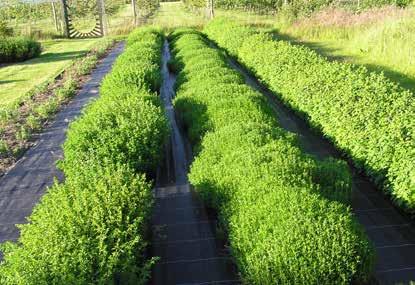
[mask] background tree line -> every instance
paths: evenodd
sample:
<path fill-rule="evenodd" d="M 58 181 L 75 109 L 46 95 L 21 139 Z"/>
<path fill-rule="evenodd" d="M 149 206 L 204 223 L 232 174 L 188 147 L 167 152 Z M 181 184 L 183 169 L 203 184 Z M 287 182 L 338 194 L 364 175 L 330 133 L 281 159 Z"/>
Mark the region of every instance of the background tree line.
<path fill-rule="evenodd" d="M 292 13 L 295 17 L 308 15 L 316 11 L 329 6 L 341 7 L 353 10 L 359 10 L 391 4 L 404 7 L 411 3 L 414 0 L 215 0 L 215 6 L 226 9 L 240 9 L 258 12 L 262 13 L 271 14 L 283 11 Z M 195 8 L 199 8 L 206 7 L 207 0 L 182 0 L 188 7 Z"/>

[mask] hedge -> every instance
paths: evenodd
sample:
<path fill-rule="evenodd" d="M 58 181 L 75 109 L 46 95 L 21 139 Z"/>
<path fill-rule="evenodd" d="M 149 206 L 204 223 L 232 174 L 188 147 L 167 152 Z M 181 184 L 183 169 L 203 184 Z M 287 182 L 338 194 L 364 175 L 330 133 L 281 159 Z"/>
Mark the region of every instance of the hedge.
<path fill-rule="evenodd" d="M 70 125 L 67 140 L 64 145 L 64 159 L 60 165 L 65 175 L 65 182 L 61 184 L 56 183 L 44 196 L 29 218 L 30 224 L 20 225 L 21 235 L 17 243 L 9 242 L 2 246 L 4 253 L 4 260 L 0 266 L 0 284 L 145 284 L 150 274 L 151 265 L 155 262 L 146 258 L 148 224 L 153 202 L 150 176 L 154 172 L 168 134 L 168 125 L 158 96 L 151 92 L 153 82 L 147 82 L 140 87 L 132 83 L 124 88 L 107 85 L 115 76 L 122 77 L 122 70 L 129 65 L 145 68 L 151 62 L 155 69 L 141 70 L 140 74 L 144 76 L 160 68 L 160 58 L 153 55 L 161 53 L 162 37 L 160 31 L 154 30 L 147 36 L 148 31 L 140 29 L 143 33 L 143 37 L 128 46 L 116 62 L 112 72 L 105 78 L 101 91 L 101 97 L 90 105 L 79 119 Z M 152 46 L 154 53 L 142 53 Z M 153 45 L 148 44 L 150 37 Z M 126 72 L 126 76 L 132 75 Z"/>
<path fill-rule="evenodd" d="M 0 63 L 18 62 L 33 58 L 39 56 L 42 50 L 40 43 L 32 39 L 24 37 L 0 37 Z"/>
<path fill-rule="evenodd" d="M 415 206 L 415 96 L 411 92 L 400 87 L 386 78 L 383 74 L 371 72 L 364 68 L 345 63 L 331 62 L 310 49 L 283 41 L 278 41 L 265 34 L 257 34 L 253 29 L 242 26 L 230 20 L 222 18 L 212 22 L 206 27 L 205 31 L 209 37 L 236 57 L 265 83 L 285 102 L 307 118 L 312 126 L 318 129 L 329 138 L 354 161 L 357 167 L 363 170 L 380 187 L 392 196 L 393 201 L 402 208 L 413 213 Z"/>
<path fill-rule="evenodd" d="M 303 153 L 298 144 L 296 136 L 280 128 L 269 105 L 262 95 L 253 90 L 242 81 L 239 74 L 229 67 L 220 52 L 210 47 L 201 34 L 180 30 L 171 35 L 174 70 L 179 70 L 175 107 L 184 124 L 196 154 L 192 164 L 189 179 L 207 205 L 215 210 L 228 236 L 231 252 L 246 284 L 347 284 L 353 281 L 367 281 L 371 273 L 374 261 L 373 248 L 348 206 L 351 194 L 351 180 L 346 163 L 332 159 L 320 161 Z M 193 59 L 196 53 L 198 60 Z"/>

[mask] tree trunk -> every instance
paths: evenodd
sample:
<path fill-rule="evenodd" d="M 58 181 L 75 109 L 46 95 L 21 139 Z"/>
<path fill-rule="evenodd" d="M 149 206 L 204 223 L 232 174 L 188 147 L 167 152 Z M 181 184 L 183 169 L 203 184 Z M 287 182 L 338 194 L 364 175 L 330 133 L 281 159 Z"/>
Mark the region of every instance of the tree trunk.
<path fill-rule="evenodd" d="M 108 28 L 105 9 L 105 4 L 103 0 L 96 0 L 99 2 L 97 2 L 99 17 L 101 29 L 101 32 L 104 36 L 108 34 Z"/>
<path fill-rule="evenodd" d="M 131 3 L 133 11 L 134 22 L 134 26 L 137 26 L 138 25 L 137 12 L 136 0 L 131 0 Z"/>
<path fill-rule="evenodd" d="M 213 19 L 214 17 L 214 0 L 207 0 L 207 15 L 209 19 Z"/>
<path fill-rule="evenodd" d="M 55 2 L 51 2 L 53 16 L 56 32 L 59 32 L 60 31 L 59 28 L 57 15 L 56 11 Z"/>
<path fill-rule="evenodd" d="M 64 36 L 67 38 L 69 38 L 69 17 L 67 5 L 66 0 L 61 0 L 62 11 L 63 19 Z"/>

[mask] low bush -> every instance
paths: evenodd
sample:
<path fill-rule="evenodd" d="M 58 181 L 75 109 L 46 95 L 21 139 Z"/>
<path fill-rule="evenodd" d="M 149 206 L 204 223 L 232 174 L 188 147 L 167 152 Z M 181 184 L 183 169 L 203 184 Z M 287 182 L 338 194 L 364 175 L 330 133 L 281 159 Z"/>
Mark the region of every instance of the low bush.
<path fill-rule="evenodd" d="M 24 61 L 25 60 L 39 56 L 41 52 L 41 44 L 33 39 L 21 37 L 2 37 L 0 40 L 0 63 L 4 63 Z"/>
<path fill-rule="evenodd" d="M 120 88 L 125 88 L 125 86 L 130 86 L 136 88 L 158 92 L 161 84 L 161 75 L 159 70 L 159 66 L 161 62 L 160 50 L 155 48 L 162 45 L 162 39 L 159 35 L 160 31 L 153 28 L 143 28 L 143 31 L 135 31 L 128 37 L 127 42 L 128 48 L 118 60 L 122 68 L 114 68 L 109 78 L 104 82 L 103 91 L 105 94 L 109 90 Z M 142 58 L 142 54 L 146 54 L 146 58 Z"/>
<path fill-rule="evenodd" d="M 174 105 L 182 119 L 195 150 L 196 156 L 191 168 L 189 179 L 205 202 L 218 213 L 218 217 L 229 236 L 230 249 L 246 284 L 348 284 L 353 281 L 367 281 L 371 274 L 374 260 L 372 247 L 348 206 L 351 194 L 351 180 L 346 163 L 334 160 L 319 161 L 303 153 L 298 144 L 296 136 L 280 128 L 270 107 L 262 95 L 245 85 L 239 74 L 230 68 L 218 51 L 210 47 L 201 34 L 177 32 L 171 35 L 174 59 L 170 62 L 180 73 Z M 198 60 L 193 60 L 196 53 Z"/>
<path fill-rule="evenodd" d="M 381 187 L 388 193 L 397 204 L 408 211 L 413 212 L 415 207 L 415 169 L 413 165 L 415 158 L 415 95 L 386 79 L 384 75 L 371 72 L 362 67 L 358 67 L 345 63 L 331 62 L 307 48 L 293 45 L 284 41 L 277 41 L 265 34 L 255 34 L 255 30 L 239 25 L 234 22 L 221 19 L 208 25 L 205 31 L 209 37 L 236 57 L 274 91 L 284 101 L 294 109 L 306 116 L 312 126 L 318 129 L 354 160 L 357 167 L 362 169 Z"/>
<path fill-rule="evenodd" d="M 13 29 L 8 26 L 6 21 L 2 20 L 0 20 L 0 38 L 8 36 L 7 37 L 14 35 L 13 34 Z"/>
<path fill-rule="evenodd" d="M 2 284 L 114 284 L 117 278 L 127 277 L 132 279 L 134 274 L 148 266 L 142 255 L 146 246 L 145 235 L 145 228 L 152 202 L 151 196 L 150 185 L 143 176 L 138 176 L 130 169 L 125 166 L 106 166 L 100 165 L 89 170 L 87 175 L 72 176 L 65 184 L 54 186 L 35 209 L 29 220 L 30 224 L 21 226 L 21 237 L 18 244 L 7 244 L 4 248 L 5 261 L 0 268 L 1 275 L 0 280 Z"/>
<path fill-rule="evenodd" d="M 162 144 L 159 140 L 166 135 L 166 122 L 163 111 L 159 104 L 154 104 L 154 100 L 145 99 L 145 96 L 152 96 L 158 99 L 155 95 L 151 95 L 146 91 L 138 92 L 134 91 L 129 93 L 123 92 L 110 95 L 106 94 L 97 102 L 88 108 L 87 115 L 72 124 L 66 141 L 64 145 L 65 157 L 62 167 L 67 174 L 77 175 L 84 167 L 84 162 L 92 157 L 98 161 L 108 161 L 112 163 L 121 163 L 141 173 L 150 173 L 156 169 L 161 153 Z"/>
<path fill-rule="evenodd" d="M 154 172 L 168 134 L 167 120 L 161 107 L 160 99 L 146 88 L 132 84 L 125 89 L 114 87 L 110 89 L 107 82 L 101 91 L 101 97 L 87 108 L 79 119 L 70 125 L 67 141 L 64 146 L 64 159 L 60 165 L 65 175 L 65 183 L 55 184 L 42 199 L 29 219 L 29 224 L 21 225 L 21 234 L 18 243 L 7 243 L 2 246 L 4 260 L 0 265 L 0 284 L 145 284 L 150 274 L 150 270 L 154 260 L 147 260 L 146 253 L 148 224 L 152 206 L 150 175 Z M 126 62 L 144 68 L 140 61 L 153 63 L 156 68 L 158 58 L 152 57 L 153 53 L 140 53 L 142 46 L 148 46 L 144 32 L 142 39 L 127 48 L 126 52 L 115 62 L 114 73 L 109 74 L 103 81 L 111 81 L 113 76 L 119 76 Z M 154 48 L 160 55 L 162 34 L 155 32 Z M 154 88 L 149 81 L 145 86 Z M 145 69 L 137 74 L 146 74 Z"/>
<path fill-rule="evenodd" d="M 77 94 L 77 89 L 88 79 L 85 75 L 89 74 L 99 61 L 115 43 L 113 39 L 109 39 L 105 38 L 97 41 L 93 48 L 82 58 L 74 60 L 58 77 L 49 78 L 41 84 L 36 86 L 24 95 L 9 104 L 4 105 L 0 107 L 0 130 L 7 129 L 5 132 L 0 132 L 0 140 L 8 144 L 7 151 L 0 150 L 1 161 L 0 168 L 0 174 L 13 164 L 26 149 L 31 146 L 30 140 L 34 134 L 42 130 L 48 120 L 70 99 Z"/>

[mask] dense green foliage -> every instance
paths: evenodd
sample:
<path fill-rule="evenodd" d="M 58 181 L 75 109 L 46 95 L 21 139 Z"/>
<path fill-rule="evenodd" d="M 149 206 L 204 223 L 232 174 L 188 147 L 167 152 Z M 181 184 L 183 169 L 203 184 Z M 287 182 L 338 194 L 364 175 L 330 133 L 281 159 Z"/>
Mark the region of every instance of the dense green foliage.
<path fill-rule="evenodd" d="M 137 7 L 139 14 L 143 17 L 147 17 L 154 13 L 159 7 L 160 5 L 160 1 L 158 0 L 136 0 Z"/>
<path fill-rule="evenodd" d="M 13 29 L 9 27 L 8 26 L 6 22 L 7 21 L 1 20 L 0 21 L 0 39 L 1 37 L 12 36 L 13 34 Z"/>
<path fill-rule="evenodd" d="M 412 0 L 371 0 L 349 1 L 323 0 L 247 0 L 214 0 L 215 6 L 226 9 L 240 9 L 251 10 L 263 13 L 290 12 L 291 15 L 296 17 L 309 15 L 313 12 L 329 6 L 336 7 L 340 6 L 348 9 L 357 10 L 365 9 L 373 7 L 377 7 L 385 5 L 391 5 L 406 6 L 412 2 Z M 187 6 L 200 8 L 206 6 L 206 1 L 200 0 L 185 0 L 183 1 Z"/>
<path fill-rule="evenodd" d="M 10 0 L 2 0 L 0 7 L 0 20 L 7 20 L 22 21 L 24 22 L 29 20 L 32 21 L 40 20 L 53 17 L 51 3 L 47 1 L 32 1 Z M 87 17 L 96 14 L 97 10 L 96 1 L 67 0 L 71 13 L 76 17 Z M 115 14 L 120 8 L 129 3 L 124 0 L 108 0 L 104 1 L 106 14 L 111 15 Z M 60 3 L 56 1 L 56 11 L 60 14 L 61 7 Z"/>
<path fill-rule="evenodd" d="M 65 158 L 61 166 L 64 171 L 66 179 L 64 183 L 53 186 L 43 198 L 30 217 L 30 223 L 20 226 L 22 232 L 18 243 L 8 243 L 3 246 L 5 260 L 0 265 L 0 284 L 145 284 L 150 272 L 152 261 L 145 258 L 147 228 L 152 205 L 151 185 L 147 175 L 154 171 L 168 133 L 168 127 L 166 119 L 157 96 L 149 90 L 151 84 L 138 86 L 132 82 L 123 89 L 104 84 L 100 98 L 89 106 L 80 119 L 71 125 L 64 148 Z M 119 76 L 126 65 L 134 65 L 138 68 L 147 68 L 151 63 L 155 69 L 144 70 L 141 74 L 155 72 L 160 63 L 160 54 L 163 36 L 157 31 L 149 33 L 145 29 L 141 39 L 130 44 L 114 65 L 114 72 L 106 77 L 105 82 L 110 81 L 113 76 Z"/>
<path fill-rule="evenodd" d="M 369 72 L 364 68 L 358 68 L 350 64 L 331 62 L 308 49 L 300 46 L 295 46 L 283 41 L 274 41 L 271 37 L 261 34 L 253 35 L 253 31 L 227 20 L 220 19 L 211 23 L 205 30 L 209 37 L 225 48 L 229 48 L 229 52 L 236 57 L 256 74 L 292 108 L 302 113 L 308 118 L 311 125 L 321 130 L 325 136 L 331 138 L 338 147 L 346 152 L 353 159 L 357 166 L 361 168 L 391 195 L 397 204 L 408 210 L 413 211 L 415 204 L 415 102 L 414 95 L 388 80 L 381 74 Z M 242 31 L 247 31 L 243 37 Z"/>
<path fill-rule="evenodd" d="M 114 44 L 113 39 L 105 38 L 96 42 L 94 46 L 84 57 L 77 59 L 69 66 L 61 74 L 58 78 L 53 78 L 37 86 L 10 104 L 4 104 L 0 108 L 0 154 L 3 164 L 6 159 L 10 162 L 21 154 L 23 150 L 30 146 L 30 140 L 34 134 L 42 130 L 46 121 L 50 119 L 57 111 L 75 95 L 82 82 L 81 78 L 90 73 L 99 61 Z"/>
<path fill-rule="evenodd" d="M 229 236 L 230 248 L 244 280 L 249 284 L 348 284 L 352 281 L 366 281 L 370 275 L 373 264 L 373 250 L 364 233 L 347 206 L 351 194 L 350 175 L 344 162 L 333 160 L 318 161 L 302 152 L 297 143 L 296 137 L 280 128 L 265 98 L 245 84 L 240 75 L 229 67 L 220 52 L 210 46 L 201 35 L 193 31 L 179 30 L 172 34 L 174 59 L 170 63 L 171 69 L 180 71 L 177 84 L 177 94 L 174 104 L 183 121 L 196 153 L 189 178 L 206 203 L 218 212 L 219 218 Z"/>
<path fill-rule="evenodd" d="M 157 93 L 152 93 L 160 89 L 160 48 L 162 41 L 160 34 L 150 29 L 138 29 L 129 36 L 127 49 L 118 59 L 110 75 L 106 77 L 101 87 L 101 99 L 87 109 L 89 115 L 73 123 L 64 146 L 65 158 L 62 166 L 66 173 L 76 174 L 83 167 L 83 163 L 92 156 L 100 161 L 105 159 L 114 163 L 118 162 L 129 165 L 138 172 L 149 173 L 156 168 L 160 152 L 160 140 L 151 138 L 164 138 L 166 130 L 165 121 Z"/>
<path fill-rule="evenodd" d="M 41 44 L 33 39 L 22 37 L 0 37 L 0 63 L 13 62 L 17 62 L 26 60 L 40 55 L 41 51 Z"/>

